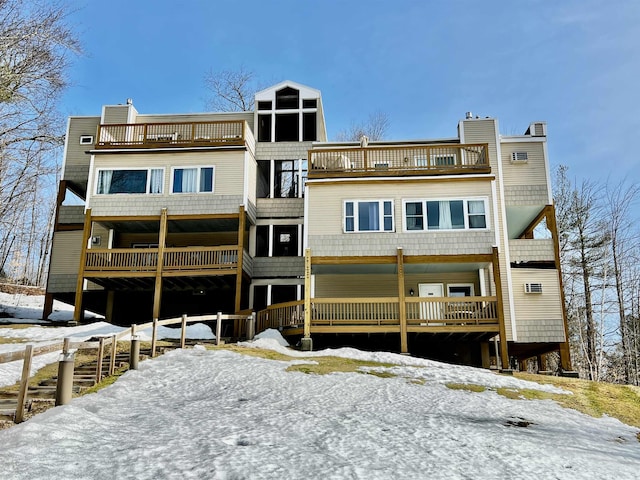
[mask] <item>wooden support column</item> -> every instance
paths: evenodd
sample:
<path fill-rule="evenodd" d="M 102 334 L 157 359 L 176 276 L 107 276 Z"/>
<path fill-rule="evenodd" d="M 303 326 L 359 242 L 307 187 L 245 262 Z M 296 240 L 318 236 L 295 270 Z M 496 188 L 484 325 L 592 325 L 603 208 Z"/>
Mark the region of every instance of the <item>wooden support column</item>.
<path fill-rule="evenodd" d="M 235 306 L 235 313 L 240 312 L 241 308 L 242 281 L 243 265 L 244 242 L 246 223 L 246 217 L 244 207 L 242 204 L 239 208 L 238 221 L 238 245 L 237 264 L 236 283 Z"/>
<path fill-rule="evenodd" d="M 493 275 L 495 284 L 497 301 L 497 311 L 499 324 L 500 352 L 502 369 L 509 369 L 510 365 L 508 353 L 508 349 L 504 314 L 503 297 L 498 252 L 498 247 L 493 247 L 492 250 L 493 258 L 492 262 L 493 270 Z"/>
<path fill-rule="evenodd" d="M 81 249 L 80 258 L 76 287 L 74 309 L 74 321 L 79 322 L 82 318 L 83 307 L 82 304 L 83 292 L 84 276 L 89 238 L 91 233 L 92 224 L 91 209 L 87 208 L 85 213 L 85 217 Z"/>
<path fill-rule="evenodd" d="M 305 275 L 304 294 L 304 338 L 311 338 L 311 333 L 310 329 L 311 321 L 311 249 L 305 249 L 305 266 L 304 271 Z"/>
<path fill-rule="evenodd" d="M 159 232 L 158 250 L 157 267 L 156 271 L 154 292 L 153 311 L 152 317 L 157 320 L 160 316 L 160 312 L 162 291 L 162 274 L 164 259 L 164 251 L 166 243 L 167 225 L 167 209 L 163 208 L 161 212 Z"/>
<path fill-rule="evenodd" d="M 561 268 L 560 257 L 559 239 L 558 235 L 555 209 L 554 205 L 545 206 L 547 227 L 551 231 L 554 246 L 555 264 L 558 274 L 563 316 L 565 342 L 559 344 L 559 348 L 561 368 L 566 371 L 572 371 L 572 367 L 569 340 L 569 335 L 567 315 L 562 274 Z"/>
<path fill-rule="evenodd" d="M 405 296 L 405 285 L 404 266 L 403 249 L 398 246 L 397 253 L 397 274 L 398 286 L 399 308 L 400 336 L 400 349 L 401 353 L 408 353 L 407 330 L 406 305 Z"/>
<path fill-rule="evenodd" d="M 45 295 L 44 302 L 42 318 L 44 320 L 48 319 L 49 315 L 52 313 L 53 309 L 53 304 L 54 298 L 52 293 L 46 293 Z"/>

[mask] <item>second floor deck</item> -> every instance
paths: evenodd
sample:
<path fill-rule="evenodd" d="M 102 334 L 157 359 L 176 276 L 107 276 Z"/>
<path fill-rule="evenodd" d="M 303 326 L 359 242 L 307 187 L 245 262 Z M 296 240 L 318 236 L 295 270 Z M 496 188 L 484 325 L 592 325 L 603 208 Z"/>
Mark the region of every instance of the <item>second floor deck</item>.
<path fill-rule="evenodd" d="M 426 175 L 460 174 L 471 173 L 491 173 L 487 144 L 422 144 L 406 146 L 372 146 L 352 148 L 317 148 L 309 151 L 309 178 L 353 176 Z"/>
<path fill-rule="evenodd" d="M 253 143 L 253 137 L 245 121 L 237 120 L 231 121 L 169 123 L 102 124 L 98 126 L 96 149 L 192 147 L 219 146 L 242 146 L 249 140 Z"/>

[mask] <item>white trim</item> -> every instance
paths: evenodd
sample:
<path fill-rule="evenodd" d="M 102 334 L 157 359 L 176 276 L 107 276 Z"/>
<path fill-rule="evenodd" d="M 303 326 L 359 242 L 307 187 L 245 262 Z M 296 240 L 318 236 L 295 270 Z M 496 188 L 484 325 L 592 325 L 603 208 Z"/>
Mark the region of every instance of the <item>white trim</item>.
<path fill-rule="evenodd" d="M 168 152 L 182 152 L 180 153 L 195 151 L 231 151 L 246 150 L 247 146 L 237 145 L 235 146 L 220 146 L 198 147 L 189 147 L 145 148 L 143 153 Z M 104 154 L 129 153 L 140 153 L 142 149 L 120 148 L 111 148 L 107 150 L 89 150 L 88 153 L 93 154 Z"/>
<path fill-rule="evenodd" d="M 154 196 L 164 195 L 166 168 L 164 167 L 121 167 L 99 168 L 93 170 L 93 164 L 90 169 L 94 171 L 93 186 L 93 195 L 101 197 L 105 196 L 122 195 L 156 195 Z M 147 175 L 145 188 L 145 192 L 119 193 L 97 193 L 99 174 L 102 171 L 132 171 L 130 170 L 139 171 L 147 171 Z M 162 192 L 158 193 L 150 193 L 151 171 L 153 170 L 162 170 Z"/>
<path fill-rule="evenodd" d="M 90 157 L 89 173 L 87 181 L 87 185 L 85 203 L 85 213 L 90 207 L 90 201 L 93 195 L 90 186 L 93 182 L 95 175 L 94 163 L 95 161 L 95 155 L 91 154 Z"/>
<path fill-rule="evenodd" d="M 494 223 L 495 227 L 494 229 L 495 235 L 495 245 L 500 249 L 499 222 L 499 215 L 497 194 L 497 190 L 496 183 L 495 179 L 491 181 L 492 194 Z"/>
<path fill-rule="evenodd" d="M 478 271 L 479 284 L 480 296 L 487 296 L 486 291 L 486 284 L 485 269 L 481 267 Z"/>
<path fill-rule="evenodd" d="M 94 139 L 94 135 L 80 135 L 79 138 L 79 144 L 82 145 L 94 145 L 95 143 Z M 86 142 L 85 142 L 82 140 L 90 140 Z"/>
<path fill-rule="evenodd" d="M 490 216 L 488 210 L 489 203 L 487 197 L 451 197 L 447 198 L 441 197 L 436 198 L 414 198 L 402 199 L 402 232 L 410 234 L 416 233 L 435 232 L 462 232 L 487 231 L 491 230 L 491 224 L 489 220 Z M 432 201 L 463 201 L 464 228 L 438 229 L 429 229 L 426 208 L 426 203 Z M 419 230 L 408 230 L 406 219 L 406 203 L 422 203 L 424 209 L 423 216 L 423 229 Z M 468 201 L 482 201 L 484 204 L 485 228 L 469 228 L 469 222 Z"/>
<path fill-rule="evenodd" d="M 389 198 L 384 199 L 347 199 L 343 200 L 342 222 L 343 226 L 343 233 L 349 234 L 360 233 L 395 233 L 395 209 L 394 200 Z M 360 230 L 359 226 L 358 207 L 358 203 L 378 203 L 379 207 L 378 218 L 380 229 L 378 230 Z M 348 231 L 346 227 L 346 203 L 353 203 L 353 208 L 354 230 Z M 387 201 L 391 203 L 391 219 L 392 221 L 391 230 L 386 230 L 384 227 L 384 221 L 385 217 L 384 210 L 384 205 Z"/>
<path fill-rule="evenodd" d="M 268 240 L 267 244 L 268 248 L 267 255 L 269 258 L 273 257 L 274 231 L 274 225 L 269 223 L 268 228 Z"/>
<path fill-rule="evenodd" d="M 374 180 L 378 181 L 382 180 L 391 181 L 398 183 L 403 182 L 413 182 L 425 180 L 432 181 L 439 181 L 449 179 L 465 180 L 472 179 L 495 179 L 495 175 L 491 174 L 478 174 L 476 175 L 465 175 L 461 177 L 460 175 L 448 175 L 426 176 L 393 177 L 376 176 Z M 338 183 L 347 182 L 352 183 L 369 182 L 373 179 L 370 177 L 366 177 L 364 178 L 339 178 L 317 179 L 308 179 L 307 183 L 319 184 L 326 183 Z"/>
<path fill-rule="evenodd" d="M 199 194 L 213 194 L 215 190 L 216 170 L 215 165 L 183 165 L 179 166 L 171 166 L 171 172 L 169 194 L 172 195 Z M 193 169 L 194 167 L 197 171 L 196 182 L 196 192 L 173 192 L 174 172 L 176 169 L 181 170 L 189 169 Z M 201 192 L 200 187 L 201 171 L 205 168 L 212 168 L 212 188 L 211 192 Z"/>
<path fill-rule="evenodd" d="M 309 193 L 307 184 L 305 182 L 305 190 L 303 208 L 303 221 L 302 225 L 308 225 L 309 200 Z M 305 252 L 308 247 L 309 233 L 309 228 L 303 228 L 303 243 L 302 256 L 304 257 Z"/>
<path fill-rule="evenodd" d="M 500 136 L 500 141 L 503 143 L 540 143 L 545 142 L 546 138 L 538 136 L 539 137 L 521 136 Z"/>

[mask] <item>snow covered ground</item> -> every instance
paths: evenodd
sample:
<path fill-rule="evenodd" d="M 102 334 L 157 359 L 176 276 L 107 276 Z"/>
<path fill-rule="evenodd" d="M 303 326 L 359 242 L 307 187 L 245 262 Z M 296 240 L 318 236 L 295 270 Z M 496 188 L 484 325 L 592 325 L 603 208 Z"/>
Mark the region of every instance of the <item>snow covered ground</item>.
<path fill-rule="evenodd" d="M 95 394 L 84 396 L 0 433 L 0 478 L 17 479 L 348 479 L 637 479 L 640 462 L 640 444 L 635 437 L 637 430 L 610 418 L 595 419 L 548 401 L 509 400 L 490 390 L 480 393 L 448 389 L 446 383 L 471 383 L 495 387 L 554 389 L 479 369 L 454 366 L 388 353 L 342 349 L 304 354 L 287 350 L 278 332 L 268 332 L 251 345 L 285 352 L 295 357 L 290 361 L 267 360 L 222 350 L 208 351 L 201 348 L 173 351 L 155 359 L 141 362 L 139 371 L 129 371 L 114 384 Z M 285 371 L 290 364 L 313 361 L 300 358 L 332 355 L 393 363 L 396 367 L 376 369 L 396 374 L 387 379 L 361 373 L 335 373 L 321 376 Z"/>

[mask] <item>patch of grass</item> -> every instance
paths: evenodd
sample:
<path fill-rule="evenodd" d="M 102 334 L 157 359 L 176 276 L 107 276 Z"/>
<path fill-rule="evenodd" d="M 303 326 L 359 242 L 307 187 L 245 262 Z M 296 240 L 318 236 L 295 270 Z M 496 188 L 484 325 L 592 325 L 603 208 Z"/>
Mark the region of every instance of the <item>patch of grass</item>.
<path fill-rule="evenodd" d="M 113 375 L 105 377 L 98 383 L 91 387 L 84 390 L 80 392 L 79 396 L 94 393 L 116 382 L 116 380 L 128 370 L 128 366 L 122 367 L 115 370 Z"/>
<path fill-rule="evenodd" d="M 359 371 L 363 367 L 384 367 L 389 368 L 396 365 L 391 364 L 366 361 L 330 356 L 324 357 L 312 357 L 303 359 L 315 362 L 314 364 L 306 364 L 292 365 L 287 368 L 288 372 L 298 371 L 304 373 L 323 375 L 338 372 L 357 372 L 376 375 L 382 377 L 396 376 L 387 372 L 365 371 Z"/>
<path fill-rule="evenodd" d="M 425 385 L 426 381 L 423 379 L 410 379 L 409 382 L 410 383 L 418 385 Z"/>
<path fill-rule="evenodd" d="M 530 390 L 506 391 L 498 390 L 499 393 L 512 398 L 541 399 L 552 399 L 567 408 L 571 408 L 594 417 L 600 417 L 605 414 L 618 419 L 624 423 L 640 428 L 640 389 L 631 386 L 605 383 L 572 378 L 545 376 L 523 373 L 515 373 L 515 377 L 543 384 L 550 384 L 571 391 L 573 395 L 554 394 Z"/>
<path fill-rule="evenodd" d="M 445 383 L 446 387 L 453 390 L 464 390 L 473 392 L 477 392 L 477 393 L 486 391 L 486 387 L 481 385 L 472 384 L 452 383 Z"/>
<path fill-rule="evenodd" d="M 258 349 L 256 348 L 244 347 L 231 344 L 226 344 L 218 347 L 214 346 L 207 346 L 207 349 L 220 349 L 220 348 L 238 353 L 256 357 L 263 358 L 271 360 L 286 361 L 290 361 L 295 358 L 275 351 Z"/>
<path fill-rule="evenodd" d="M 29 342 L 29 339 L 14 337 L 10 338 L 6 337 L 1 337 L 0 335 L 0 344 L 13 344 L 24 343 Z M 0 334 L 1 336 L 1 331 Z"/>
<path fill-rule="evenodd" d="M 16 329 L 14 330 L 24 329 L 36 326 L 37 325 L 29 324 L 8 324 L 4 325 L 0 325 L 0 336 L 2 332 L 2 329 L 6 328 L 9 329 Z"/>

